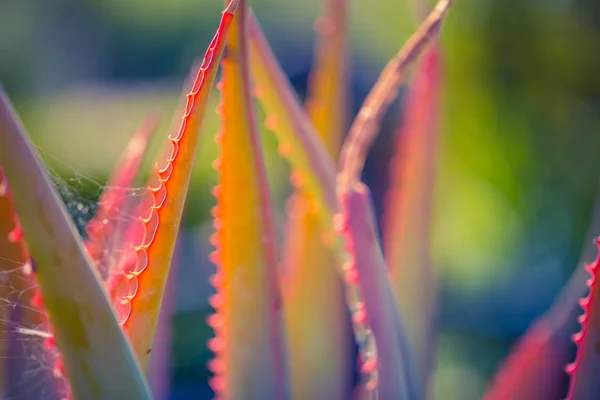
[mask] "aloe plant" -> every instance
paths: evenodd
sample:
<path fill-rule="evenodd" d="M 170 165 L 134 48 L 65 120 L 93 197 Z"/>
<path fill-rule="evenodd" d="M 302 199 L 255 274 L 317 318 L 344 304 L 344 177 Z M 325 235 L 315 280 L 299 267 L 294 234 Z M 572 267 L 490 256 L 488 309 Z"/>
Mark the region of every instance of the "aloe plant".
<path fill-rule="evenodd" d="M 228 0 L 214 37 L 187 88 L 181 110 L 181 120 L 166 138 L 166 146 L 151 172 L 144 197 L 126 196 L 142 172 L 141 164 L 156 123 L 151 119 L 135 134 L 99 200 L 94 218 L 87 224 L 84 238 L 78 233 L 6 95 L 0 101 L 0 256 L 21 266 L 1 270 L 15 288 L 40 286 L 35 295 L 12 298 L 5 292 L 0 297 L 35 311 L 25 318 L 47 354 L 54 372 L 53 392 L 75 399 L 151 399 L 146 377 L 160 377 L 160 365 L 149 372 L 158 324 L 168 323 L 160 307 L 171 300 L 165 293 L 171 268 L 202 123 L 220 64 L 221 130 L 215 137 L 221 153 L 214 163 L 219 182 L 212 192 L 218 204 L 212 209 L 215 230 L 209 241 L 215 248 L 209 257 L 219 271 L 211 280 L 217 293 L 209 300 L 216 312 L 207 319 L 215 334 L 207 345 L 215 354 L 208 366 L 214 375 L 210 382 L 217 398 L 234 399 L 423 399 L 431 395 L 428 386 L 434 355 L 435 309 L 435 280 L 430 267 L 428 242 L 434 174 L 442 43 L 435 41 L 452 0 L 441 0 L 385 68 L 344 138 L 347 108 L 348 5 L 345 0 L 324 0 L 323 14 L 316 25 L 318 38 L 306 105 L 301 104 L 276 59 L 247 0 Z M 380 241 L 368 186 L 360 181 L 365 160 L 381 121 L 415 63 L 417 69 L 408 92 L 403 126 L 398 131 L 397 158 L 390 166 L 393 181 L 382 222 L 384 234 Z M 549 358 L 549 349 L 564 336 L 565 313 L 548 315 L 516 350 L 486 398 L 525 398 L 530 392 L 523 390 L 522 371 Z M 572 378 L 568 399 L 590 399 L 600 395 L 597 373 L 598 349 L 597 261 L 591 265 L 590 295 L 584 299 L 583 331 L 575 337 L 579 356 L 568 370 Z M 295 188 L 287 203 L 288 217 L 283 244 L 279 250 L 255 105 L 259 105 L 266 115 L 265 126 L 277 136 L 279 152 L 291 165 L 290 183 Z M 535 379 L 543 382 L 560 372 L 552 368 L 535 368 Z M 10 363 L 0 363 L 0 385 L 7 392 Z M 581 272 L 573 278 L 579 296 Z M 162 381 L 154 391 L 165 392 Z M 135 218 L 118 220 L 124 213 Z"/>

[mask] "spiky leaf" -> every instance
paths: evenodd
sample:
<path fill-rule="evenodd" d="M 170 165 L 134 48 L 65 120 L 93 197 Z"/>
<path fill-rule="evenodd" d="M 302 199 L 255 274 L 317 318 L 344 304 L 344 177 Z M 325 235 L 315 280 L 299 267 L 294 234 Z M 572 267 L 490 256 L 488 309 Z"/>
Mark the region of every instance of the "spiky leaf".
<path fill-rule="evenodd" d="M 178 131 L 168 137 L 168 147 L 166 159 L 157 164 L 151 188 L 151 206 L 147 209 L 141 222 L 145 233 L 141 244 L 135 248 L 135 264 L 128 270 L 122 271 L 110 285 L 110 289 L 116 299 L 117 311 L 131 340 L 143 370 L 147 370 L 160 309 L 175 245 L 198 143 L 199 133 L 208 99 L 224 47 L 227 34 L 237 6 L 238 1 L 234 1 L 224 10 L 217 32 L 209 46 L 187 99 L 183 117 Z"/>
<path fill-rule="evenodd" d="M 286 366 L 281 324 L 281 304 L 276 267 L 275 239 L 273 229 L 267 179 L 251 93 L 246 34 L 246 0 L 241 0 L 227 40 L 227 53 L 222 62 L 223 75 L 222 88 L 222 131 L 217 138 L 222 153 L 215 165 L 219 173 L 219 185 L 216 189 L 215 232 L 212 241 L 216 248 L 211 258 L 219 268 L 213 281 L 218 293 L 210 300 L 217 313 L 208 319 L 217 336 L 210 342 L 216 358 L 209 364 L 215 375 L 211 384 L 218 397 L 232 399 L 282 399 L 288 397 Z"/>
<path fill-rule="evenodd" d="M 293 182 L 294 186 L 301 186 L 311 193 L 331 212 L 336 208 L 334 188 L 335 184 L 335 167 L 331 158 L 299 101 L 297 96 L 278 63 L 254 15 L 250 14 L 248 18 L 249 51 L 253 76 L 256 87 L 255 92 L 260 103 L 267 113 L 266 126 L 276 134 L 279 142 L 279 152 L 289 160 L 294 171 Z"/>
<path fill-rule="evenodd" d="M 324 398 L 339 399 L 348 397 L 353 376 L 352 343 L 349 316 L 344 299 L 343 286 L 338 270 L 343 256 L 334 244 L 333 237 L 320 217 L 318 199 L 300 187 L 287 203 L 288 215 L 282 264 L 285 275 L 283 290 L 286 323 L 290 356 L 290 370 L 294 398 Z M 307 112 L 332 159 L 337 159 L 340 143 L 344 135 L 347 116 L 347 0 L 326 0 L 323 13 L 314 24 L 317 35 L 314 65 L 309 81 L 309 96 L 306 104 Z M 324 359 L 324 351 L 331 355 Z"/>
<path fill-rule="evenodd" d="M 86 231 L 88 238 L 85 243 L 86 248 L 103 278 L 107 276 L 109 267 L 114 263 L 112 251 L 117 248 L 122 248 L 123 238 L 126 227 L 123 221 L 119 221 L 118 217 L 132 212 L 132 202 L 127 193 L 133 186 L 150 140 L 151 136 L 155 131 L 158 121 L 157 117 L 149 116 L 143 125 L 134 135 L 129 142 L 98 201 L 98 207 L 93 219 L 86 226 Z"/>
<path fill-rule="evenodd" d="M 315 199 L 312 211 L 321 217 L 326 237 L 330 236 L 337 253 L 343 252 L 341 238 L 333 233 L 333 214 L 337 208 L 335 193 L 335 168 L 332 160 L 299 102 L 260 29 L 258 21 L 250 14 L 248 23 L 251 63 L 256 85 L 257 97 L 267 113 L 267 127 L 273 130 L 278 138 L 281 154 L 289 159 L 294 172 L 290 181 L 296 188 L 300 188 Z M 367 363 L 375 357 L 376 349 L 368 322 L 360 317 L 352 320 L 353 332 L 359 348 L 359 357 L 362 363 Z M 360 290 L 356 281 L 343 280 L 344 295 L 347 306 L 352 314 L 362 315 Z M 370 369 L 366 380 L 373 381 Z"/>
<path fill-rule="evenodd" d="M 149 390 L 125 336 L 118 323 L 108 298 L 86 253 L 76 230 L 56 192 L 39 158 L 32 148 L 4 93 L 0 97 L 0 160 L 11 187 L 17 213 L 20 219 L 28 249 L 36 263 L 36 273 L 41 289 L 45 305 L 49 313 L 57 345 L 61 352 L 74 397 L 82 399 L 112 399 L 117 398 L 150 399 Z"/>
<path fill-rule="evenodd" d="M 579 319 L 581 326 L 581 331 L 572 337 L 578 348 L 575 361 L 566 368 L 571 377 L 570 385 L 567 400 L 585 400 L 600 397 L 600 381 L 597 376 L 600 368 L 600 282 L 597 275 L 600 268 L 600 252 L 595 261 L 586 267 L 591 277 L 586 281 L 590 291 L 580 302 L 583 312 Z M 600 249 L 600 238 L 595 241 Z"/>
<path fill-rule="evenodd" d="M 377 347 L 376 367 L 378 374 L 378 390 L 381 398 L 422 399 L 418 373 L 414 363 L 412 351 L 409 347 L 403 325 L 399 316 L 377 235 L 376 226 L 368 188 L 363 183 L 355 182 L 345 191 L 338 194 L 340 202 L 339 230 L 344 235 L 348 253 L 352 256 L 346 262 L 344 268 L 349 277 L 359 280 L 363 292 L 365 316 L 370 322 Z"/>

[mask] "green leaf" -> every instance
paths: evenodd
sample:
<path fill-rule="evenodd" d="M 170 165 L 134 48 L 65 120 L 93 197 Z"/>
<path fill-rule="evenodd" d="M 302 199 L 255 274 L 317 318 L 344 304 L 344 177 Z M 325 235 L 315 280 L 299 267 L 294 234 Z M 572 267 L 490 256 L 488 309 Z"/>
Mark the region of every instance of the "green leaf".
<path fill-rule="evenodd" d="M 6 96 L 2 93 L 0 97 L 0 162 L 11 185 L 11 191 L 29 251 L 36 264 L 36 274 L 54 332 L 56 343 L 61 352 L 74 397 L 78 399 L 113 399 L 117 398 L 150 399 L 150 393 L 126 338 L 118 323 L 108 298 L 64 206 L 57 195 L 41 161 L 33 149 Z"/>

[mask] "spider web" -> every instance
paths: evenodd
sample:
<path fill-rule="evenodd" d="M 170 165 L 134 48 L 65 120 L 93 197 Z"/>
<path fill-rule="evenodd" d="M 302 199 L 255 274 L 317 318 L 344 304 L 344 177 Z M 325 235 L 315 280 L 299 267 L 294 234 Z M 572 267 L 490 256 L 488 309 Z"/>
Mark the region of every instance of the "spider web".
<path fill-rule="evenodd" d="M 54 344 L 52 331 L 48 321 L 48 315 L 39 298 L 39 289 L 32 272 L 36 265 L 30 261 L 23 264 L 22 260 L 10 258 L 0 253 L 0 372 L 4 377 L 4 392 L 0 393 L 0 400 L 53 400 L 64 399 L 69 396 L 69 386 L 63 372 L 59 354 Z M 100 179 L 77 172 L 57 158 L 38 148 L 38 152 L 44 160 L 55 187 L 83 241 L 87 240 L 86 227 L 103 203 L 99 201 L 101 193 L 112 188 Z M 112 210 L 110 220 L 105 219 L 102 223 L 108 224 L 118 232 L 134 223 L 139 223 L 139 218 L 134 213 L 133 205 L 139 204 L 147 193 L 147 189 L 137 188 L 119 188 L 118 195 L 123 197 L 116 202 L 121 205 Z M 98 246 L 101 250 L 96 268 L 105 282 L 123 257 L 131 248 L 128 242 L 118 235 L 107 235 Z"/>

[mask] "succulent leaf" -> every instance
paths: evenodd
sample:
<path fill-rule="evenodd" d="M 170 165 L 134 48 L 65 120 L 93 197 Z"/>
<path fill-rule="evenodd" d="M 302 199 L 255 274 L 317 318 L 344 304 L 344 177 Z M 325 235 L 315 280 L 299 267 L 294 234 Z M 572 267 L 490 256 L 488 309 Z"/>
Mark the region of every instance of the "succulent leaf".
<path fill-rule="evenodd" d="M 118 323 L 110 303 L 72 222 L 54 189 L 41 161 L 33 149 L 5 94 L 0 94 L 0 159 L 6 176 L 11 185 L 11 191 L 23 230 L 25 240 L 31 255 L 36 260 L 36 274 L 53 329 L 56 343 L 61 352 L 74 397 L 84 399 L 102 399 L 123 398 L 150 399 L 149 390 L 127 340 Z"/>
<path fill-rule="evenodd" d="M 517 400 L 562 398 L 564 394 L 564 384 L 568 377 L 564 368 L 571 356 L 572 333 L 576 328 L 578 317 L 581 313 L 580 300 L 589 289 L 586 284 L 589 274 L 585 266 L 585 262 L 581 262 L 555 300 L 550 310 L 534 323 L 517 343 L 504 362 L 484 396 L 484 400 L 500 400 L 508 398 Z M 600 207 L 597 205 L 590 228 L 590 237 L 600 227 Z M 595 241 L 591 241 L 585 246 L 581 259 L 585 260 L 597 251 Z"/>
<path fill-rule="evenodd" d="M 423 52 L 436 36 L 439 31 L 442 22 L 448 10 L 452 4 L 452 0 L 440 0 L 433 10 L 395 56 L 385 67 L 374 86 L 369 93 L 353 123 L 341 152 L 340 163 L 340 170 L 342 174 L 342 183 L 353 180 L 359 180 L 367 154 L 378 131 L 380 122 L 390 105 L 397 95 L 400 84 L 404 81 L 409 68 Z"/>
<path fill-rule="evenodd" d="M 390 188 L 386 194 L 385 211 L 382 222 L 383 234 L 383 248 L 398 309 L 404 321 L 411 346 L 414 350 L 417 367 L 424 384 L 426 384 L 434 358 L 434 346 L 430 346 L 434 339 L 435 303 L 435 284 L 430 258 L 430 237 L 433 193 L 435 177 L 439 88 L 439 73 L 440 55 L 437 47 L 432 47 L 423 56 L 412 79 L 403 110 L 403 123 L 397 134 L 396 150 L 390 164 Z"/>
<path fill-rule="evenodd" d="M 315 128 L 320 135 L 329 153 L 333 159 L 337 159 L 343 137 L 346 132 L 346 126 L 348 115 L 348 47 L 347 43 L 348 29 L 348 7 L 347 0 L 326 0 L 324 4 L 324 11 L 322 16 L 318 18 L 314 25 L 317 36 L 315 52 L 314 66 L 309 78 L 308 99 L 306 103 L 307 112 Z"/>
<path fill-rule="evenodd" d="M 276 266 L 276 252 L 268 185 L 252 97 L 249 71 L 246 28 L 247 5 L 245 0 L 241 0 L 237 14 L 233 20 L 227 40 L 227 51 L 222 61 L 223 80 L 219 86 L 222 92 L 222 132 L 215 138 L 222 152 L 214 164 L 219 176 L 219 184 L 214 191 L 217 202 L 214 212 L 216 233 L 211 237 L 216 249 L 210 258 L 219 268 L 213 281 L 218 293 L 210 300 L 217 313 L 209 318 L 209 324 L 213 327 L 216 337 L 209 343 L 216 356 L 209 366 L 216 376 L 210 382 L 218 398 L 237 399 L 284 399 L 289 397 L 286 372 L 287 359 L 284 351 L 282 329 L 282 311 Z"/>
<path fill-rule="evenodd" d="M 395 98 L 398 88 L 411 64 L 416 60 L 438 31 L 442 20 L 451 4 L 451 0 L 440 0 L 434 9 L 393 59 L 389 62 L 363 104 L 342 147 L 340 163 L 340 170 L 337 181 L 337 196 L 340 213 L 337 217 L 338 221 L 338 231 L 346 236 L 346 245 L 351 257 L 346 263 L 347 280 L 361 281 L 365 305 L 383 303 L 388 308 L 395 309 L 395 305 L 389 303 L 393 296 L 388 296 L 385 300 L 377 299 L 377 292 L 364 287 L 370 283 L 362 282 L 363 276 L 370 276 L 366 271 L 361 275 L 357 270 L 359 267 L 357 258 L 362 256 L 355 252 L 363 249 L 355 247 L 357 232 L 348 231 L 350 218 L 360 218 L 352 213 L 369 213 L 366 202 L 356 211 L 349 207 L 348 198 L 356 189 L 360 192 L 366 191 L 359 182 L 366 156 L 378 130 L 378 124 L 391 102 Z M 403 379 L 397 376 L 393 378 L 405 383 L 395 388 L 388 386 L 390 377 L 385 374 L 382 389 L 389 395 L 393 393 L 402 396 L 398 390 L 404 390 L 408 396 L 419 398 L 420 385 L 410 363 L 410 351 L 405 347 L 405 351 L 401 351 L 394 361 L 382 366 L 382 371 L 378 371 L 379 365 L 363 364 L 363 370 L 371 368 L 375 370 L 366 386 L 367 391 L 374 388 L 379 383 L 375 380 L 379 372 L 392 375 L 399 372 L 405 374 Z M 372 316 L 363 304 L 365 311 L 363 318 L 371 321 L 376 347 L 372 362 L 377 364 L 379 356 L 386 360 L 387 355 L 378 356 L 379 351 L 388 351 L 387 344 L 390 336 L 389 331 L 380 329 L 376 332 L 377 322 L 385 321 L 390 324 L 389 313 L 381 314 L 381 307 L 372 307 Z M 367 258 L 366 262 L 373 262 L 378 254 L 382 257 L 379 245 L 370 248 L 372 260 Z M 391 328 L 397 331 L 395 338 L 403 338 L 404 333 L 401 324 L 391 324 Z M 370 272 L 376 276 L 377 281 L 383 281 L 389 286 L 389 277 L 384 273 Z M 381 339 L 386 345 L 377 344 Z M 396 312 L 395 318 L 400 319 Z"/>
<path fill-rule="evenodd" d="M 123 224 L 119 225 L 118 216 L 131 211 L 132 206 L 128 191 L 133 187 L 150 140 L 157 127 L 158 119 L 154 116 L 149 116 L 142 126 L 135 133 L 129 142 L 110 178 L 106 188 L 102 193 L 98 202 L 98 208 L 94 217 L 86 226 L 86 231 L 88 238 L 85 242 L 86 249 L 103 277 L 108 276 L 108 270 L 112 264 L 111 255 L 111 249 L 122 248 L 123 235 L 126 228 Z"/>
<path fill-rule="evenodd" d="M 14 357 L 15 351 L 19 354 L 24 354 L 26 349 L 23 341 L 14 338 L 14 330 L 16 325 L 27 329 L 39 329 L 47 326 L 48 320 L 35 299 L 39 297 L 39 289 L 30 290 L 36 286 L 33 268 L 23 238 L 22 229 L 15 214 L 8 183 L 0 165 L 0 272 L 3 282 L 0 286 L 0 297 L 11 303 L 15 307 L 6 307 L 0 310 L 0 396 L 7 398 L 19 396 L 18 387 L 15 383 L 21 378 L 14 375 L 20 368 L 18 364 L 18 357 Z M 54 350 L 52 344 L 40 336 L 32 336 L 31 340 L 39 342 L 39 347 L 44 348 L 44 341 L 48 350 Z M 54 351 L 47 351 L 46 356 L 52 357 Z"/>
<path fill-rule="evenodd" d="M 215 77 L 229 28 L 239 1 L 232 1 L 224 11 L 217 31 L 206 53 L 190 92 L 187 96 L 187 101 L 179 130 L 168 137 L 168 146 L 166 163 L 156 165 L 154 181 L 150 188 L 152 204 L 141 221 L 145 233 L 141 244 L 135 248 L 135 262 L 132 268 L 119 275 L 111 285 L 111 289 L 116 299 L 117 313 L 127 332 L 143 370 L 147 370 L 160 309 L 175 245 L 198 142 L 200 128 L 202 124 L 207 102 Z"/>
<path fill-rule="evenodd" d="M 401 211 L 392 209 L 392 215 L 413 214 L 416 219 L 394 217 L 386 238 L 390 268 L 388 272 L 379 241 L 368 188 L 359 181 L 365 158 L 383 116 L 410 66 L 435 35 L 452 0 L 442 0 L 383 72 L 356 119 L 342 152 L 339 175 L 335 165 L 347 118 L 347 0 L 326 0 L 324 16 L 314 24 L 319 35 L 306 112 L 283 73 L 245 0 L 228 0 L 215 36 L 190 83 L 191 89 L 180 106 L 182 122 L 170 130 L 165 155 L 157 164 L 143 199 L 129 196 L 153 128 L 151 120 L 132 139 L 101 198 L 96 216 L 86 228 L 89 240 L 83 243 L 10 105 L 0 92 L 0 163 L 6 168 L 6 180 L 0 171 L 0 253 L 19 264 L 9 277 L 33 287 L 38 279 L 43 293 L 30 301 L 40 307 L 42 294 L 51 324 L 48 343 L 57 342 L 70 384 L 67 395 L 85 399 L 152 398 L 144 375 L 159 377 L 154 393 L 163 393 L 165 357 L 164 320 L 170 316 L 168 280 L 174 273 L 172 264 L 205 110 L 220 61 L 222 66 L 222 131 L 215 138 L 222 152 L 214 164 L 220 182 L 213 192 L 218 204 L 213 210 L 215 232 L 210 241 L 217 249 L 209 256 L 219 269 L 212 281 L 218 292 L 209 302 L 217 312 L 207 320 L 217 336 L 207 344 L 216 355 L 209 365 L 215 376 L 210 382 L 217 398 L 392 398 L 423 399 L 421 375 L 426 375 L 431 354 L 425 350 L 422 365 L 414 363 L 411 345 L 419 349 L 419 340 L 428 340 L 430 297 L 409 304 L 406 281 L 424 286 L 428 277 L 399 268 L 408 257 L 413 264 L 426 265 L 427 259 L 412 256 L 426 253 L 427 245 L 404 241 L 397 254 L 393 252 L 398 235 L 418 225 L 417 240 L 427 236 L 428 208 L 430 180 L 411 190 Z M 278 136 L 279 151 L 292 165 L 291 183 L 295 190 L 289 201 L 283 262 L 285 275 L 279 282 L 269 189 L 251 93 L 251 68 L 257 97 L 269 117 L 264 124 Z M 410 133 L 431 130 L 422 120 L 434 96 L 429 91 L 408 108 Z M 416 315 L 411 342 L 407 340 L 397 307 L 407 307 L 401 312 L 410 315 L 426 302 L 426 315 Z M 5 208 L 6 181 L 15 182 L 16 211 L 23 223 L 22 231 L 9 203 Z M 358 346 L 359 367 L 364 379 L 358 387 L 351 387 L 354 370 L 352 332 Z M 24 246 L 6 248 L 2 238 L 11 228 L 10 242 L 20 242 L 22 232 L 36 264 L 32 263 Z M 421 148 L 412 140 L 404 149 L 417 159 Z M 135 219 L 133 224 L 120 223 L 124 211 Z M 424 160 L 418 159 L 419 171 L 434 169 Z M 55 366 L 56 377 L 63 379 L 61 360 Z M 400 180 L 413 179 L 400 167 Z M 295 384 L 289 388 L 288 367 Z"/>
<path fill-rule="evenodd" d="M 294 398 L 309 398 L 340 399 L 349 397 L 353 379 L 354 367 L 351 328 L 348 310 L 344 299 L 343 284 L 338 273 L 343 255 L 334 244 L 334 236 L 327 233 L 318 212 L 317 199 L 301 192 L 293 195 L 287 202 L 287 210 L 288 216 L 282 262 L 283 285 L 282 286 L 289 351 L 290 373 Z"/>
<path fill-rule="evenodd" d="M 314 211 L 322 217 L 325 237 L 330 236 L 337 253 L 343 252 L 341 236 L 335 234 L 333 216 L 337 207 L 335 193 L 335 167 L 332 160 L 298 100 L 259 27 L 258 22 L 251 13 L 248 23 L 251 61 L 258 99 L 268 114 L 266 126 L 273 130 L 278 138 L 280 154 L 287 158 L 295 171 L 290 182 L 297 188 L 302 188 L 303 193 L 313 196 L 317 201 L 313 202 Z M 364 364 L 368 364 L 375 358 L 376 348 L 368 322 L 364 317 L 364 310 L 358 281 L 343 279 L 344 297 L 351 314 L 356 317 L 351 320 L 354 334 L 359 350 L 359 359 Z M 375 383 L 372 369 L 365 368 L 367 381 Z M 376 387 L 369 385 L 369 395 L 376 396 Z M 340 265 L 337 269 L 344 275 Z"/>
<path fill-rule="evenodd" d="M 555 302 L 551 310 L 534 323 L 516 345 L 507 358 L 483 397 L 486 400 L 494 400 L 513 399 L 518 400 L 541 399 L 557 399 L 564 394 L 564 386 L 567 376 L 564 370 L 564 365 L 569 362 L 571 355 L 570 341 L 577 316 L 580 314 L 579 300 L 586 287 L 585 282 L 588 274 L 585 268 L 578 268 Z"/>
<path fill-rule="evenodd" d="M 279 142 L 279 153 L 288 159 L 294 171 L 291 183 L 295 186 L 301 186 L 314 195 L 327 209 L 330 214 L 336 207 L 334 188 L 335 184 L 335 166 L 323 143 L 299 101 L 297 96 L 276 59 L 254 15 L 250 13 L 248 17 L 249 52 L 252 71 L 255 84 L 255 95 L 267 114 L 266 127 L 275 133 Z"/>
<path fill-rule="evenodd" d="M 340 201 L 340 212 L 339 221 L 340 233 L 345 236 L 346 249 L 351 256 L 345 263 L 344 267 L 349 279 L 359 280 L 364 300 L 364 317 L 368 319 L 374 335 L 377 348 L 377 357 L 372 364 L 366 364 L 363 368 L 369 367 L 377 370 L 377 389 L 381 399 L 421 399 L 422 397 L 418 374 L 402 323 L 396 308 L 396 302 L 394 298 L 382 252 L 377 237 L 377 231 L 369 191 L 366 185 L 356 181 L 346 190 L 338 194 Z"/>
<path fill-rule="evenodd" d="M 17 227 L 15 223 L 16 219 L 13 210 L 12 204 L 8 196 L 8 185 L 0 166 L 0 253 L 3 257 L 0 260 L 0 272 L 4 281 L 8 281 L 13 274 L 15 267 L 19 268 L 27 262 L 25 251 L 21 241 L 10 240 L 9 238 Z M 0 323 L 0 396 L 7 397 L 11 389 L 8 377 L 11 365 L 8 355 L 10 350 L 10 335 L 8 326 L 14 318 L 13 313 L 8 309 L 1 310 Z M 0 288 L 0 297 L 8 299 L 11 291 L 10 286 L 8 285 Z"/>
<path fill-rule="evenodd" d="M 178 272 L 182 258 L 181 255 L 183 244 L 180 236 L 177 242 L 172 265 L 167 280 L 167 284 L 161 308 L 155 338 L 154 349 L 150 358 L 149 367 L 147 373 L 148 382 L 154 399 L 167 399 L 171 392 L 171 380 L 173 365 L 173 361 L 171 351 L 174 337 L 173 320 L 175 312 L 178 277 Z"/>
<path fill-rule="evenodd" d="M 564 394 L 564 384 L 568 376 L 563 367 L 568 363 L 571 356 L 572 334 L 578 322 L 585 323 L 587 310 L 581 315 L 581 300 L 590 289 L 588 285 L 589 275 L 587 264 L 582 261 L 555 300 L 550 310 L 534 323 L 516 345 L 507 358 L 483 397 L 486 400 L 499 400 L 507 398 L 518 400 L 562 398 Z M 587 259 L 597 252 L 597 240 L 587 242 L 580 260 Z M 597 204 L 589 230 L 588 237 L 598 230 L 600 223 L 600 206 Z M 566 367 L 566 372 L 573 374 L 576 363 Z M 581 333 L 574 336 L 578 341 Z M 574 380 L 571 376 L 571 387 Z"/>
<path fill-rule="evenodd" d="M 594 262 L 585 266 L 591 276 L 587 281 L 589 292 L 587 296 L 581 299 L 579 304 L 583 309 L 583 313 L 578 320 L 581 324 L 581 331 L 573 336 L 573 340 L 578 347 L 575 361 L 567 366 L 566 370 L 571 378 L 567 400 L 580 400 L 598 398 L 600 394 L 600 381 L 598 377 L 598 371 L 600 367 L 600 305 L 598 272 L 600 268 L 600 253 Z M 600 238 L 595 241 L 600 249 Z"/>
<path fill-rule="evenodd" d="M 334 238 L 320 216 L 318 199 L 299 187 L 287 203 L 287 225 L 282 260 L 284 275 L 283 294 L 290 360 L 290 373 L 294 398 L 315 398 L 340 399 L 349 397 L 353 378 L 353 352 L 350 320 L 344 298 L 343 283 L 338 272 L 343 254 L 334 244 Z M 307 112 L 332 158 L 336 160 L 345 128 L 347 113 L 347 51 L 346 47 L 347 25 L 347 0 L 329 0 L 324 2 L 323 14 L 314 25 L 317 35 L 314 68 L 309 79 L 309 99 L 306 104 Z M 324 359 L 324 352 L 330 355 Z"/>

